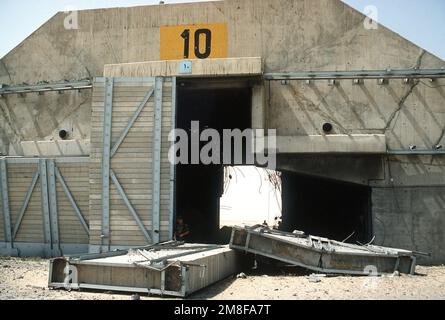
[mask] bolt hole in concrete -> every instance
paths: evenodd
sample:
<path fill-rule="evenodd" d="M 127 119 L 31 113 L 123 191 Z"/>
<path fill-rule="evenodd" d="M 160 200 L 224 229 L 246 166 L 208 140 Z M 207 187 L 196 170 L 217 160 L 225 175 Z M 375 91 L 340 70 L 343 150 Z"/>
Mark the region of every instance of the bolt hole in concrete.
<path fill-rule="evenodd" d="M 322 128 L 325 133 L 331 133 L 333 129 L 333 125 L 330 123 L 324 123 Z"/>
<path fill-rule="evenodd" d="M 63 140 L 67 140 L 69 136 L 69 134 L 67 130 L 66 130 L 63 129 L 59 131 L 59 137 Z"/>

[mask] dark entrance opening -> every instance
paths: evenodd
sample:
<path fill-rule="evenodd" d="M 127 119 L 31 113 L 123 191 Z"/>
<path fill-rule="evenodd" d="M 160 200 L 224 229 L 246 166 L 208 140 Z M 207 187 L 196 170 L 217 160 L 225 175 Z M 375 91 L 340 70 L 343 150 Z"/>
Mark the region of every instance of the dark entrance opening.
<path fill-rule="evenodd" d="M 251 127 L 251 88 L 247 82 L 235 82 L 236 86 L 231 87 L 230 80 L 219 82 L 203 79 L 178 81 L 177 96 L 177 128 L 186 130 L 190 134 L 192 121 L 199 121 L 200 132 L 208 128 L 215 129 L 219 132 L 221 137 L 223 129 L 237 129 L 244 130 Z M 197 243 L 228 243 L 227 235 L 222 234 L 219 228 L 220 216 L 220 199 L 224 191 L 224 165 L 181 164 L 176 166 L 176 186 L 175 199 L 177 216 L 182 216 L 189 226 L 191 234 L 187 241 Z M 189 138 L 189 158 L 191 155 L 191 142 Z M 221 138 L 221 153 L 223 148 Z M 201 147 L 207 143 L 203 142 Z"/>
<path fill-rule="evenodd" d="M 283 227 L 287 231 L 301 230 L 308 234 L 325 237 L 342 242 L 352 234 L 346 242 L 353 243 L 365 243 L 370 241 L 372 236 L 372 225 L 370 193 L 371 189 L 365 186 L 306 176 L 283 172 L 282 177 Z"/>

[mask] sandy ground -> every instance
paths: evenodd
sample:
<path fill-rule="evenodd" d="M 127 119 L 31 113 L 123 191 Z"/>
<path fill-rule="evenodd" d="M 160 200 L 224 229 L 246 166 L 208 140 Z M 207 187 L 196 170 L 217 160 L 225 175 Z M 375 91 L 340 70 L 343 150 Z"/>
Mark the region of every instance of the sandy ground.
<path fill-rule="evenodd" d="M 346 277 L 342 276 L 328 277 L 313 277 L 305 271 L 294 268 L 261 268 L 257 270 L 246 272 L 246 278 L 231 277 L 197 293 L 191 296 L 190 299 L 212 299 L 231 300 L 236 299 L 257 300 L 296 300 L 307 299 L 311 300 L 354 299 L 436 299 L 445 300 L 445 267 L 426 267 L 418 266 L 416 276 L 407 275 L 378 277 Z M 43 300 L 131 300 L 131 295 L 126 295 L 97 292 L 69 292 L 57 290 L 51 290 L 47 289 L 48 265 L 48 260 L 33 259 L 0 258 L 0 300 L 7 300 L 18 299 Z M 143 296 L 140 299 L 157 299 Z"/>

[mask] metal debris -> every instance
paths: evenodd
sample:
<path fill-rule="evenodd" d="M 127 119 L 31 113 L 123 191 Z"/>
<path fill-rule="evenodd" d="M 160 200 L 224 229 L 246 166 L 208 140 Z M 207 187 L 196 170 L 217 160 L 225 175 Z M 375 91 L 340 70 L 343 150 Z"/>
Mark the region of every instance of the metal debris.
<path fill-rule="evenodd" d="M 129 292 L 133 294 L 132 301 L 141 299 L 137 294 L 148 294 L 164 296 L 185 297 L 192 293 L 210 285 L 229 276 L 241 271 L 247 258 L 243 255 L 225 246 L 194 244 L 186 244 L 178 242 L 172 242 L 152 246 L 99 254 L 92 254 L 54 259 L 50 260 L 49 287 L 70 290 L 86 289 L 99 290 L 107 290 L 111 292 Z"/>
<path fill-rule="evenodd" d="M 307 277 L 309 281 L 309 282 L 313 283 L 317 283 L 321 282 L 320 276 L 319 278 L 316 274 L 311 274 L 311 275 Z"/>
<path fill-rule="evenodd" d="M 326 238 L 307 235 L 303 232 L 297 231 L 290 233 L 275 230 L 259 225 L 251 227 L 234 227 L 231 238 L 230 247 L 234 249 L 270 258 L 317 272 L 329 274 L 364 275 L 388 275 L 396 272 L 410 274 L 414 274 L 416 265 L 416 252 L 400 249 L 377 246 L 369 244 L 361 245 L 349 244 L 332 240 Z"/>

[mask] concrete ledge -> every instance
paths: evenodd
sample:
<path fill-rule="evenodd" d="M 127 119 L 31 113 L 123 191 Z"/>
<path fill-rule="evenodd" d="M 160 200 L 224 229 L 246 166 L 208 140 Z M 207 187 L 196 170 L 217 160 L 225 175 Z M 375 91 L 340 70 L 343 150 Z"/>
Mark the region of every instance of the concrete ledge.
<path fill-rule="evenodd" d="M 83 156 L 88 156 L 90 153 L 90 140 L 62 140 L 58 141 L 24 141 L 20 143 L 20 148 L 10 147 L 10 156 L 37 157 L 50 157 Z M 20 152 L 14 151 L 18 149 L 20 150 Z"/>
<path fill-rule="evenodd" d="M 386 142 L 386 136 L 378 134 L 360 134 L 358 135 L 320 135 L 298 136 L 281 136 L 277 137 L 277 153 L 287 153 L 310 154 L 317 153 L 346 154 L 385 154 L 387 149 Z"/>
<path fill-rule="evenodd" d="M 197 76 L 237 76 L 258 75 L 262 75 L 262 62 L 260 57 L 253 57 L 251 58 L 239 58 L 217 59 L 193 60 L 189 60 L 193 66 L 190 74 L 180 74 L 179 69 L 180 64 L 184 60 L 156 61 L 152 61 L 135 63 L 115 64 L 105 65 L 104 70 L 104 77 L 131 77 L 180 76 L 184 77 Z"/>

